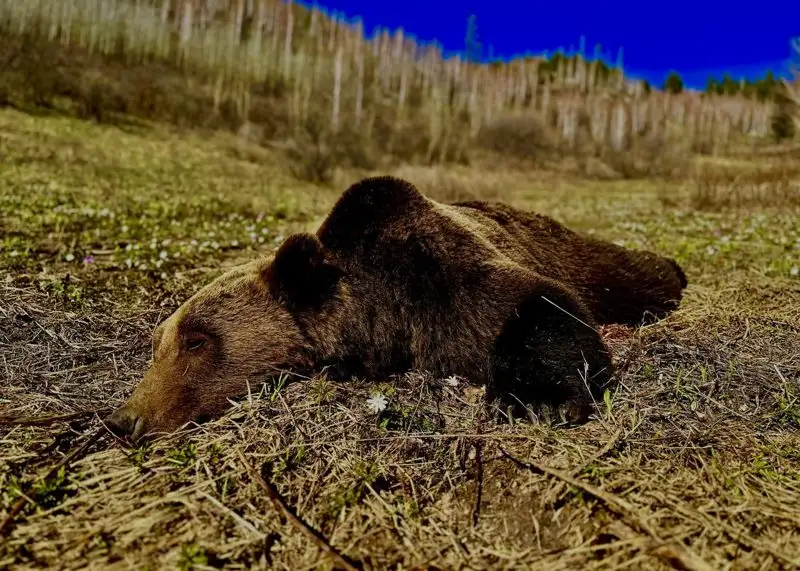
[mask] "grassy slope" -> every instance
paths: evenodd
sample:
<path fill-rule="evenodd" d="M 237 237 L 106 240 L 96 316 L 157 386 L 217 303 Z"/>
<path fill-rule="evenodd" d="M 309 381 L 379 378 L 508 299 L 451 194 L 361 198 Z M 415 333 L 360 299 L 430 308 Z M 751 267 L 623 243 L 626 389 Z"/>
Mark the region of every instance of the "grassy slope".
<path fill-rule="evenodd" d="M 550 214 L 579 229 L 673 256 L 684 264 L 691 283 L 681 310 L 664 322 L 636 331 L 610 327 L 606 332 L 620 365 L 621 388 L 604 404 L 599 419 L 572 430 L 525 422 L 494 422 L 480 418 L 477 392 L 414 375 L 380 387 L 390 404 L 380 419 L 365 406 L 376 385 L 309 380 L 253 395 L 222 420 L 146 448 L 130 449 L 105 440 L 57 479 L 43 483 L 36 478 L 87 437 L 94 419 L 42 427 L 0 426 L 0 518 L 5 516 L 24 483 L 34 483 L 27 493 L 39 506 L 26 505 L 11 536 L 0 547 L 0 566 L 84 568 L 264 566 L 304 569 L 329 560 L 290 525 L 279 520 L 267 498 L 244 471 L 236 450 L 262 465 L 288 501 L 334 545 L 374 568 L 424 566 L 484 568 L 544 564 L 550 569 L 628 566 L 647 570 L 665 566 L 672 549 L 654 550 L 655 538 L 685 543 L 715 568 L 779 568 L 800 560 L 800 401 L 800 280 L 792 271 L 800 262 L 800 217 L 796 208 L 701 211 L 687 209 L 686 189 L 655 182 L 589 182 L 547 173 L 455 167 L 448 169 L 408 167 L 397 171 L 438 199 L 487 195 Z M 0 409 L 11 416 L 63 413 L 119 404 L 147 365 L 151 328 L 221 267 L 272 249 L 286 232 L 313 227 L 355 173 L 340 173 L 335 191 L 297 182 L 279 157 L 225 136 L 186 135 L 151 127 L 100 127 L 90 123 L 1 111 L 0 130 Z M 501 447 L 516 458 L 559 469 L 626 502 L 614 513 L 614 498 L 598 499 L 554 477 L 519 468 L 502 455 Z M 480 509 L 475 513 L 476 481 L 482 482 Z"/>

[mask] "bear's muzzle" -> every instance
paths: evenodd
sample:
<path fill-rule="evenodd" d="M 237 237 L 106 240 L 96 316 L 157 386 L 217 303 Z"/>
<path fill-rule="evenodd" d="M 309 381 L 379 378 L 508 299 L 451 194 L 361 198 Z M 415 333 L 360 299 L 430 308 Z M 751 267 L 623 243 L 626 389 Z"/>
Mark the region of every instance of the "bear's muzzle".
<path fill-rule="evenodd" d="M 133 442 L 137 442 L 143 434 L 145 426 L 144 418 L 138 415 L 125 405 L 117 410 L 108 417 L 104 421 L 111 431 L 118 437 L 129 437 Z"/>

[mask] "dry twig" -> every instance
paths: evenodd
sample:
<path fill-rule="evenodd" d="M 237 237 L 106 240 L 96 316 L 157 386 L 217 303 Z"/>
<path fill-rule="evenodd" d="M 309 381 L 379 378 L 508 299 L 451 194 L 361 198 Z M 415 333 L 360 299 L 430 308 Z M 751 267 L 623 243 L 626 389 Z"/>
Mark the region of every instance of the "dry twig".
<path fill-rule="evenodd" d="M 266 492 L 276 509 L 290 521 L 299 531 L 305 535 L 321 549 L 330 555 L 337 564 L 348 571 L 357 571 L 361 569 L 361 565 L 340 552 L 330 544 L 324 536 L 299 517 L 283 498 L 275 487 L 269 482 L 248 462 L 243 453 L 239 449 L 238 454 L 241 461 L 256 481 Z"/>
<path fill-rule="evenodd" d="M 475 459 L 476 463 L 476 483 L 475 498 L 471 518 L 473 527 L 477 527 L 480 515 L 480 510 L 482 495 L 484 471 L 483 467 L 482 454 L 483 443 L 479 441 L 476 444 L 476 455 Z"/>

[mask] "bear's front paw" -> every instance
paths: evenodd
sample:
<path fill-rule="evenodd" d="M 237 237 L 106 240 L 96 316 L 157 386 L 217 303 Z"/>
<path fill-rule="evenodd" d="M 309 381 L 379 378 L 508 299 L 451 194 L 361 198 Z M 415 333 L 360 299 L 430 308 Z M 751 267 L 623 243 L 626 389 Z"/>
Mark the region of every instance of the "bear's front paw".
<path fill-rule="evenodd" d="M 548 290 L 542 286 L 522 301 L 508 317 L 495 341 L 490 360 L 490 392 L 502 398 L 509 404 L 533 404 L 541 409 L 540 403 L 551 403 L 555 424 L 582 424 L 588 420 L 598 399 L 613 378 L 613 367 L 609 352 L 590 315 L 578 299 L 567 291 L 551 285 Z"/>
<path fill-rule="evenodd" d="M 571 400 L 558 405 L 557 410 L 558 416 L 561 422 L 570 425 L 578 425 L 583 424 L 589 420 L 590 416 L 594 410 L 593 403 L 580 400 Z"/>
<path fill-rule="evenodd" d="M 523 407 L 519 402 L 511 403 L 501 397 L 495 407 L 495 422 L 507 422 L 512 419 L 518 419 L 525 418 L 534 424 L 549 426 L 575 426 L 585 424 L 596 409 L 592 401 L 577 398 L 555 405 L 549 402 L 528 403 Z"/>

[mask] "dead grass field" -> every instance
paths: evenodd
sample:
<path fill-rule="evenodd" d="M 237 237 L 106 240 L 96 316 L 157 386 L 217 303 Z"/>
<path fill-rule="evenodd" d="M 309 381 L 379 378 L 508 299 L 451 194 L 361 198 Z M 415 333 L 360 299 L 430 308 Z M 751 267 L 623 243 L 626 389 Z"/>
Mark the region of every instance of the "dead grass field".
<path fill-rule="evenodd" d="M 356 564 L 371 569 L 793 569 L 800 566 L 800 198 L 798 169 L 767 159 L 701 166 L 685 180 L 587 180 L 556 172 L 513 170 L 473 161 L 472 166 L 404 167 L 396 171 L 436 198 L 489 197 L 540 211 L 581 230 L 677 258 L 691 280 L 681 309 L 665 321 L 637 330 L 606 328 L 619 367 L 620 388 L 599 405 L 598 417 L 579 429 L 481 414 L 481 392 L 456 379 L 431 379 L 417 373 L 379 383 L 332 383 L 320 378 L 254 387 L 223 419 L 135 449 L 104 434 L 95 413 L 33 424 L 23 419 L 91 411 L 120 405 L 148 364 L 151 329 L 194 290 L 226 266 L 272 250 L 288 232 L 314 227 L 344 187 L 364 173 L 337 172 L 333 188 L 299 182 L 281 154 L 249 146 L 230 135 L 193 135 L 152 126 L 110 126 L 0 110 L 0 520 L 8 520 L 0 545 L 0 568 L 118 569 L 333 568 L 332 558 L 278 513 L 241 459 L 260 470 L 297 514 Z M 66 455 L 87 442 L 89 446 L 67 466 L 44 478 Z M 371 411 L 366 401 L 379 391 L 389 403 L 380 415 Z"/>

